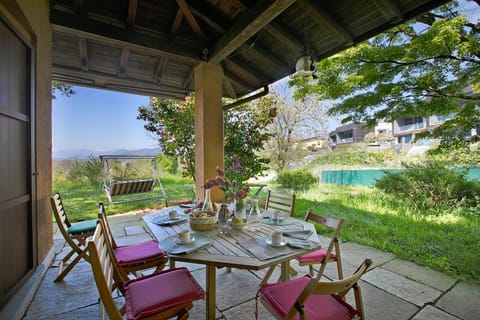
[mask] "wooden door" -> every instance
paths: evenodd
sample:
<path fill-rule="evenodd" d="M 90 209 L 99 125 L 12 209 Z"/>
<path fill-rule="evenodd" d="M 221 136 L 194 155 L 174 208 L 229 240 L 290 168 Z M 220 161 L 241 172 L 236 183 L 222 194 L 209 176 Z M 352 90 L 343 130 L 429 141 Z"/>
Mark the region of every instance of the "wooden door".
<path fill-rule="evenodd" d="M 32 174 L 32 128 L 33 128 L 31 83 L 32 79 L 31 62 L 32 50 L 9 26 L 0 16 L 0 310 L 7 301 L 28 278 L 34 270 L 36 262 L 34 258 L 35 250 L 35 232 L 33 214 L 34 203 L 33 190 L 34 182 Z"/>

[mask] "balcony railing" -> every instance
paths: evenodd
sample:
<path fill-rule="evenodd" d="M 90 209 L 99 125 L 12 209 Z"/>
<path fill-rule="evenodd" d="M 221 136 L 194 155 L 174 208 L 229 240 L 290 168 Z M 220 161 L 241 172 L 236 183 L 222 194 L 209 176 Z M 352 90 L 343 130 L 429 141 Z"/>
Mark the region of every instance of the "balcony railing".
<path fill-rule="evenodd" d="M 423 122 L 419 123 L 418 123 L 406 125 L 398 125 L 399 131 L 409 131 L 421 129 L 425 128 L 425 123 Z"/>

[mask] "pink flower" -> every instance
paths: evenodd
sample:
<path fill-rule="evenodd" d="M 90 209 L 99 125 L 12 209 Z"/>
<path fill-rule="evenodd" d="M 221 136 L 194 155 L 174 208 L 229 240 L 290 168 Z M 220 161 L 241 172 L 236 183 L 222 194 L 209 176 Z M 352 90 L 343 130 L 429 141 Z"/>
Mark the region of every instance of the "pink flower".
<path fill-rule="evenodd" d="M 185 101 L 186 103 L 190 103 L 191 101 L 191 97 L 187 96 L 186 98 L 185 96 Z"/>

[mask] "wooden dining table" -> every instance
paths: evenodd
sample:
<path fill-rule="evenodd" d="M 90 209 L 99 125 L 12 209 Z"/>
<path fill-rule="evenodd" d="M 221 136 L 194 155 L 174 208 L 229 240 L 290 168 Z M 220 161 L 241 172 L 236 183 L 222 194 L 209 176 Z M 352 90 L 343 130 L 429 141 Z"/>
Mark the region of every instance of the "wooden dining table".
<path fill-rule="evenodd" d="M 257 230 L 251 231 L 249 226 L 239 230 L 235 229 L 229 229 L 227 234 L 222 234 L 216 229 L 209 231 L 195 231 L 191 230 L 184 208 L 179 206 L 173 206 L 145 215 L 143 218 L 154 237 L 160 242 L 160 247 L 169 253 L 170 268 L 174 268 L 176 261 L 206 265 L 206 319 L 215 319 L 216 295 L 216 269 L 222 267 L 252 270 L 259 270 L 278 265 L 282 266 L 281 271 L 280 281 L 288 281 L 290 272 L 289 260 L 320 248 L 319 240 L 314 227 L 311 223 L 287 217 L 280 221 L 273 221 L 268 217 L 261 217 L 262 223 L 257 224 Z M 271 247 L 267 242 L 274 231 L 306 233 L 308 247 L 294 247 L 289 245 Z M 181 252 L 175 241 L 178 233 L 183 230 L 190 230 L 193 237 L 197 238 L 201 247 Z M 173 210 L 177 211 L 179 217 L 174 221 L 169 221 L 169 212 Z M 292 239 L 292 243 L 298 243 L 298 239 Z M 282 238 L 288 242 L 288 237 Z"/>

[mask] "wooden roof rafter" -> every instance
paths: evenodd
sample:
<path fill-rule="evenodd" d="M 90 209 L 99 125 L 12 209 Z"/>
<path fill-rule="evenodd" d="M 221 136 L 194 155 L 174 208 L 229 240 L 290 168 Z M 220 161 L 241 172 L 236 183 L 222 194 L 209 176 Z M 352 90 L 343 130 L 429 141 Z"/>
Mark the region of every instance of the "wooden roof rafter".
<path fill-rule="evenodd" d="M 391 23 L 395 23 L 399 22 L 403 20 L 403 15 L 401 10 L 397 4 L 394 1 L 390 0 L 372 0 L 380 11 L 381 11 L 383 15 L 387 20 L 393 22 Z"/>
<path fill-rule="evenodd" d="M 354 40 L 350 32 L 345 29 L 342 25 L 337 22 L 339 20 L 334 17 L 324 8 L 316 1 L 312 0 L 297 0 L 297 2 L 303 6 L 307 12 L 307 14 L 311 17 L 320 25 L 328 29 L 331 33 L 341 44 L 345 46 L 349 46 L 353 44 Z"/>
<path fill-rule="evenodd" d="M 205 34 L 201 28 L 198 24 L 189 7 L 185 0 L 176 0 L 177 3 L 179 7 L 191 28 L 199 40 L 204 44 L 208 44 L 209 41 Z"/>
<path fill-rule="evenodd" d="M 83 38 L 84 37 L 79 37 L 78 42 L 79 48 L 79 52 L 81 69 L 84 71 L 88 71 L 88 54 L 87 39 Z"/>
<path fill-rule="evenodd" d="M 218 63 L 223 60 L 265 26 L 295 2 L 295 0 L 270 0 L 257 2 L 251 9 L 245 12 L 242 16 L 220 39 L 209 52 L 209 61 L 213 63 Z"/>
<path fill-rule="evenodd" d="M 129 0 L 128 10 L 126 23 L 126 27 L 129 29 L 133 29 L 133 27 L 135 22 L 138 6 L 138 0 Z"/>

